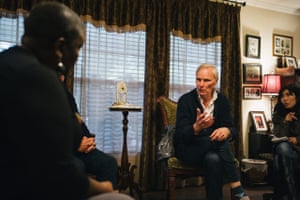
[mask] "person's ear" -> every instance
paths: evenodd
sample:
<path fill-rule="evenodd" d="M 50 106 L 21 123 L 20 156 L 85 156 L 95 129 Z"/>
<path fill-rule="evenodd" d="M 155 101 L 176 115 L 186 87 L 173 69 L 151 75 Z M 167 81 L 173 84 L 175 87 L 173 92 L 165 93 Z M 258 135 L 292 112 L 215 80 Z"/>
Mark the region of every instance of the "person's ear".
<path fill-rule="evenodd" d="M 63 51 L 65 43 L 65 39 L 63 37 L 59 37 L 55 42 L 54 46 L 55 50 L 55 53 L 58 59 L 58 62 L 61 62 L 63 57 Z"/>
<path fill-rule="evenodd" d="M 64 76 L 66 69 L 62 61 L 63 59 L 63 53 L 64 55 L 63 51 L 65 43 L 65 39 L 62 37 L 58 38 L 55 42 L 54 47 L 55 55 L 57 58 L 56 70 L 58 74 L 63 74 Z"/>

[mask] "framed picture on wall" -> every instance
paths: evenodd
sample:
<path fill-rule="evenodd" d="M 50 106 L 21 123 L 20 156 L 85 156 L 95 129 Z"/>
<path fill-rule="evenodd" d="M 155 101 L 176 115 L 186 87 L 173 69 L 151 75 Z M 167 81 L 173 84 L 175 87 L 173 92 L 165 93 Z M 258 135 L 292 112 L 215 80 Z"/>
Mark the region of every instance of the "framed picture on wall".
<path fill-rule="evenodd" d="M 286 56 L 285 59 L 287 68 L 288 67 L 292 67 L 296 69 L 298 68 L 297 61 L 296 57 L 290 56 Z"/>
<path fill-rule="evenodd" d="M 263 89 L 259 86 L 244 86 L 243 89 L 243 99 L 247 100 L 251 100 L 260 99 L 262 98 L 261 90 Z"/>
<path fill-rule="evenodd" d="M 254 127 L 257 132 L 263 132 L 268 131 L 268 127 L 266 119 L 264 112 L 265 111 L 251 111 L 250 113 L 251 117 Z"/>
<path fill-rule="evenodd" d="M 285 55 L 286 56 L 292 56 L 293 54 L 293 37 L 284 35 L 274 34 L 273 35 L 273 55 L 276 56 L 281 56 Z"/>
<path fill-rule="evenodd" d="M 244 64 L 243 65 L 243 83 L 246 84 L 261 84 L 262 82 L 262 68 L 260 64 L 256 63 L 246 63 Z"/>
<path fill-rule="evenodd" d="M 246 57 L 253 58 L 260 58 L 260 37 L 258 36 L 250 35 L 246 35 Z"/>

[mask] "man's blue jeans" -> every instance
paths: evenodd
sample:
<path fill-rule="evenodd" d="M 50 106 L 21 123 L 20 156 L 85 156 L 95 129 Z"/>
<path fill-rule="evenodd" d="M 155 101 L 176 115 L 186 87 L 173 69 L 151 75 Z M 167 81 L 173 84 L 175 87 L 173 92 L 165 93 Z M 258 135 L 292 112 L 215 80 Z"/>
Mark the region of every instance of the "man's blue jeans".
<path fill-rule="evenodd" d="M 223 184 L 226 183 L 238 181 L 240 180 L 236 165 L 232 154 L 230 145 L 228 141 L 220 142 L 212 142 L 208 136 L 207 137 L 203 136 L 204 137 L 199 137 L 195 143 L 190 145 L 185 146 L 184 156 L 180 159 L 187 164 L 204 167 L 206 172 L 205 177 L 205 183 L 207 198 L 209 200 L 222 200 L 222 192 Z"/>

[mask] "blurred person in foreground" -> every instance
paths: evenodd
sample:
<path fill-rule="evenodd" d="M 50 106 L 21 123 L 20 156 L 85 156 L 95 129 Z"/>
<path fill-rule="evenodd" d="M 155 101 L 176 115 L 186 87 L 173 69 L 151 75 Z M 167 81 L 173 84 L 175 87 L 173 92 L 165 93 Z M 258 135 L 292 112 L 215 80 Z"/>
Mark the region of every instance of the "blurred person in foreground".
<path fill-rule="evenodd" d="M 230 104 L 227 98 L 216 90 L 218 78 L 218 72 L 216 66 L 209 64 L 201 64 L 196 71 L 196 88 L 180 97 L 178 104 L 176 118 L 176 129 L 174 138 L 175 154 L 184 163 L 191 165 L 205 167 L 205 183 L 207 198 L 209 200 L 222 200 L 222 187 L 224 183 L 230 183 L 230 185 L 234 199 L 241 200 L 249 200 L 241 184 L 234 158 L 232 154 L 229 141 L 236 135 L 236 131 L 233 125 Z"/>
<path fill-rule="evenodd" d="M 274 188 L 274 195 L 273 199 L 280 200 L 284 198 L 284 196 L 288 196 L 288 200 L 299 200 L 300 187 L 299 183 L 300 175 L 300 168 L 299 170 L 300 162 L 300 88 L 296 87 L 296 85 L 288 85 L 281 88 L 278 97 L 278 101 L 274 109 L 274 112 L 272 117 L 272 121 L 274 125 L 273 134 L 278 138 L 286 136 L 288 140 L 274 143 L 274 155 L 273 166 L 274 182 L 273 180 Z M 295 178 L 298 177 L 298 180 Z"/>
<path fill-rule="evenodd" d="M 81 139 L 79 125 L 69 105 L 66 94 L 56 73 L 57 66 L 74 67 L 80 49 L 85 39 L 84 27 L 78 15 L 62 4 L 55 2 L 44 2 L 35 6 L 24 20 L 24 33 L 21 46 L 14 46 L 0 53 L 0 91 L 1 95 L 0 104 L 2 110 L 0 119 L 1 127 L 0 158 L 1 156 L 0 167 L 1 187 L 0 191 L 2 199 L 47 199 L 51 200 L 84 199 L 91 197 L 95 199 L 132 199 L 127 196 L 113 192 L 112 182 L 108 181 L 97 181 L 89 177 L 83 169 L 79 166 L 74 154 L 80 144 Z"/>

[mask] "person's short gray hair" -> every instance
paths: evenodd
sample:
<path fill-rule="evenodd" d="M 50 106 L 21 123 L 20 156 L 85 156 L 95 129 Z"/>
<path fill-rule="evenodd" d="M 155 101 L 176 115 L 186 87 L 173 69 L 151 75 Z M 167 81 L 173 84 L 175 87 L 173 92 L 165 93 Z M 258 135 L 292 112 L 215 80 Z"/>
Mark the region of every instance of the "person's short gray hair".
<path fill-rule="evenodd" d="M 196 70 L 196 77 L 199 70 L 204 68 L 208 68 L 212 69 L 214 76 L 214 77 L 217 81 L 219 76 L 218 73 L 219 73 L 216 66 L 212 64 L 204 63 L 205 64 L 201 64 Z"/>

